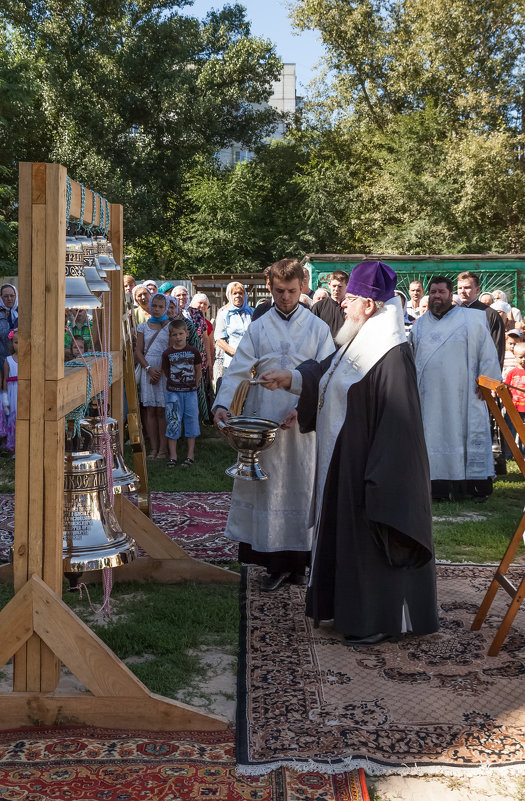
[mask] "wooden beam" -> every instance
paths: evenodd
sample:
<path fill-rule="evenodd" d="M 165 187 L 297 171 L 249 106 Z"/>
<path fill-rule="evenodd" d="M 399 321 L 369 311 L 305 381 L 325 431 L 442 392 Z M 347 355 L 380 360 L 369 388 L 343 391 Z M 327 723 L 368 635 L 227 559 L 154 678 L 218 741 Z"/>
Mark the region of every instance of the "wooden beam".
<path fill-rule="evenodd" d="M 140 723 L 140 728 L 153 731 L 218 731 L 228 729 L 228 720 L 220 716 L 206 713 L 179 702 L 173 701 L 148 692 L 144 698 L 128 697 L 123 696 L 95 697 L 87 694 L 71 696 L 24 693 L 12 693 L 1 697 L 0 730 L 32 726 L 59 726 L 78 725 L 127 729 L 135 730 Z"/>
<path fill-rule="evenodd" d="M 239 584 L 240 578 L 238 573 L 188 557 L 176 559 L 153 559 L 149 557 L 142 557 L 126 565 L 113 569 L 113 582 L 127 581 L 134 581 L 139 582 L 152 581 L 169 584 L 185 582 Z M 102 571 L 84 572 L 82 579 L 86 584 L 102 581 Z"/>
<path fill-rule="evenodd" d="M 66 605 L 38 576 L 32 576 L 30 582 L 33 598 L 33 629 L 46 644 L 84 685 L 95 695 L 104 696 L 112 695 L 132 697 L 144 697 L 147 693 L 147 689 L 115 655 Z"/>
<path fill-rule="evenodd" d="M 65 367 L 64 372 L 64 378 L 57 381 L 45 381 L 45 420 L 56 421 L 64 418 L 67 413 L 86 402 L 86 367 Z M 86 360 L 91 368 L 92 396 L 101 392 L 105 385 L 105 357 L 87 357 Z M 114 351 L 111 353 L 113 360 L 113 366 L 112 377 L 113 381 L 120 381 L 122 374 L 122 356 L 121 351 Z"/>
<path fill-rule="evenodd" d="M 27 582 L 4 607 L 0 612 L 0 630 L 2 634 L 0 641 L 0 668 L 4 666 L 15 653 L 20 650 L 33 634 L 33 608 L 31 585 Z"/>

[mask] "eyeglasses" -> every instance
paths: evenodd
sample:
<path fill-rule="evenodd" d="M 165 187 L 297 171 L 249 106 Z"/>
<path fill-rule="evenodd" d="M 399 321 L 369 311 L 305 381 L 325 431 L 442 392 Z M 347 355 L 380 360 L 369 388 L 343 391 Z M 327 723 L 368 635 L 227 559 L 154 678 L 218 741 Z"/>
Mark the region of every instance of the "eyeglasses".
<path fill-rule="evenodd" d="M 358 299 L 359 299 L 360 296 L 358 296 L 346 294 L 345 297 L 345 301 L 352 302 Z"/>

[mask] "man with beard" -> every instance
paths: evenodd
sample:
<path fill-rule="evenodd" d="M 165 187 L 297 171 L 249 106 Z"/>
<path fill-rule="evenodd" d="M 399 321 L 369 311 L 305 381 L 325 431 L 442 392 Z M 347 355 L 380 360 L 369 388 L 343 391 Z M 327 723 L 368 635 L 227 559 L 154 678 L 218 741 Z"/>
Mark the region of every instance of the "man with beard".
<path fill-rule="evenodd" d="M 268 477 L 266 481 L 235 480 L 225 535 L 239 543 L 239 561 L 264 566 L 269 571 L 262 584 L 263 591 L 273 591 L 286 581 L 298 584 L 305 583 L 305 568 L 309 563 L 313 531 L 309 520 L 309 504 L 313 493 L 315 461 L 315 433 L 302 437 L 295 422 L 297 399 L 285 392 L 272 393 L 260 385 L 250 387 L 243 411 L 244 415 L 261 417 L 282 424 L 273 447 L 261 453 L 259 460 Z M 324 359 L 333 349 L 333 342 L 328 326 L 299 303 L 304 274 L 299 261 L 288 257 L 269 267 L 268 280 L 273 300 L 271 308 L 248 327 L 225 374 L 213 408 L 215 424 L 228 421 L 227 413 L 240 382 L 251 377 L 252 368 L 259 372 L 276 367 L 293 367 L 308 358 Z"/>
<path fill-rule="evenodd" d="M 488 411 L 475 382 L 480 373 L 500 380 L 501 372 L 497 352 L 488 327 L 485 313 L 479 310 L 453 305 L 453 289 L 451 280 L 440 275 L 431 279 L 429 290 L 429 311 L 415 322 L 411 330 L 426 441 L 429 457 L 433 496 L 436 500 L 455 499 L 466 494 L 481 503 L 492 491 L 492 478 L 494 470 Z"/>
<path fill-rule="evenodd" d="M 312 571 L 307 597 L 307 614 L 316 621 L 331 619 L 350 645 L 372 645 L 410 631 L 420 635 L 438 630 L 431 524 L 430 482 L 413 357 L 406 339 L 400 298 L 394 296 L 397 277 L 392 269 L 379 261 L 358 263 L 350 276 L 343 305 L 347 319 L 335 339 L 340 348 L 323 362 L 307 361 L 291 371 L 267 371 L 260 376 L 268 389 L 285 389 L 299 395 L 298 418 L 302 432 L 317 430 L 316 492 L 313 501 L 312 517 L 315 522 L 315 539 Z"/>

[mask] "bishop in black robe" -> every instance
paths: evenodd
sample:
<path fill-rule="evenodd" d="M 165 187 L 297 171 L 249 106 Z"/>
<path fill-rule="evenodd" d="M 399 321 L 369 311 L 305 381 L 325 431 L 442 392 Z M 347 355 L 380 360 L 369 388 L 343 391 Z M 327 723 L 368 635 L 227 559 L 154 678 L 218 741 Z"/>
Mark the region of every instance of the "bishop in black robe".
<path fill-rule="evenodd" d="M 314 514 L 316 527 L 312 572 L 307 595 L 307 614 L 316 621 L 333 619 L 335 628 L 347 637 L 366 638 L 376 634 L 397 635 L 409 630 L 419 635 L 434 632 L 438 627 L 431 519 L 430 479 L 413 356 L 405 338 L 400 299 L 392 298 L 364 324 L 346 351 L 343 347 L 322 362 L 305 361 L 292 372 L 291 391 L 300 392 L 298 416 L 301 432 L 317 431 L 317 491 Z"/>

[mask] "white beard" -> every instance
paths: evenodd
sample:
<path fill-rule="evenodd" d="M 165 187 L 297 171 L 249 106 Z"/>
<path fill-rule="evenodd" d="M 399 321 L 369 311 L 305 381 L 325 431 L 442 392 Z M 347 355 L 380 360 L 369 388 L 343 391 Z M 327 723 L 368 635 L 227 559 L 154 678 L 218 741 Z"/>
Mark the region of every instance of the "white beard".
<path fill-rule="evenodd" d="M 348 344 L 352 342 L 362 327 L 365 321 L 361 322 L 356 322 L 347 318 L 343 325 L 334 338 L 335 343 L 340 346 Z"/>

